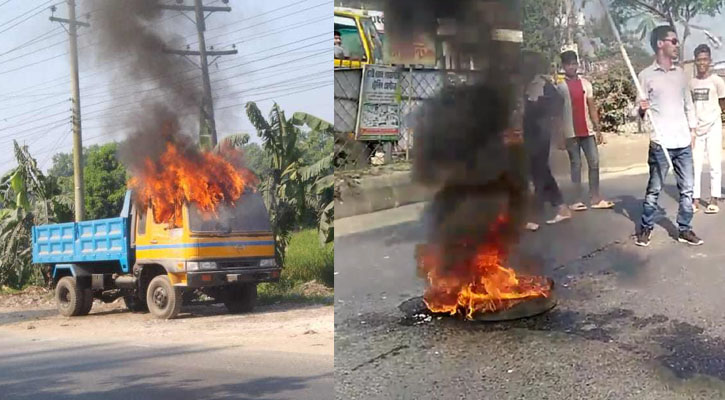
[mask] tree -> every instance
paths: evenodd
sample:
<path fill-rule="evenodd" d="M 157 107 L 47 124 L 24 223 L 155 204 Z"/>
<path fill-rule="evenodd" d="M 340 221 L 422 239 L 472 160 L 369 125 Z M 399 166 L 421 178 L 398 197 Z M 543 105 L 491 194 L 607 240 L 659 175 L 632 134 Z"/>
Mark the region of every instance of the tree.
<path fill-rule="evenodd" d="M 37 165 L 37 161 L 31 157 L 26 146 L 21 147 L 14 141 L 15 156 L 18 166 L 4 174 L 0 180 L 0 202 L 4 205 L 0 212 L 0 285 L 8 285 L 12 287 L 19 288 L 32 281 L 43 281 L 43 275 L 39 268 L 33 268 L 32 263 L 31 229 L 33 225 L 55 222 L 70 216 L 70 206 L 57 199 L 60 189 L 55 179 L 44 175 Z"/>
<path fill-rule="evenodd" d="M 680 37 L 682 42 L 681 49 L 685 50 L 686 41 L 690 34 L 690 21 L 698 15 L 706 15 L 713 16 L 717 15 L 725 4 L 725 0 L 614 0 L 611 7 L 612 13 L 620 23 L 636 18 L 641 19 L 638 29 L 642 38 L 646 37 L 648 31 L 656 25 L 652 19 L 648 20 L 647 17 L 652 17 L 656 20 L 664 21 L 677 31 L 676 22 L 684 25 L 684 30 Z"/>
<path fill-rule="evenodd" d="M 523 45 L 523 49 L 543 53 L 549 62 L 553 62 L 558 54 L 565 40 L 565 32 L 558 26 L 557 21 L 560 21 L 562 8 L 561 0 L 523 0 L 523 18 L 522 23 L 524 39 Z"/>
<path fill-rule="evenodd" d="M 93 219 L 108 218 L 118 216 L 121 210 L 127 186 L 127 176 L 126 169 L 119 161 L 117 157 L 117 143 L 109 143 L 104 145 L 91 147 L 87 155 L 87 160 L 84 168 L 85 190 L 85 204 L 87 219 Z"/>

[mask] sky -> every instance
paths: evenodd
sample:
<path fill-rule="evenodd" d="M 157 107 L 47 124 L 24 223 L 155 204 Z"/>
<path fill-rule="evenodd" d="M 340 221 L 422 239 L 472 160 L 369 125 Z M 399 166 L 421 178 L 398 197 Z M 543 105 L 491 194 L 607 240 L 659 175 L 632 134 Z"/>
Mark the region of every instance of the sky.
<path fill-rule="evenodd" d="M 239 54 L 220 57 L 210 68 L 218 137 L 245 132 L 258 142 L 255 131 L 245 115 L 244 103 L 255 100 L 265 116 L 276 101 L 289 117 L 296 111 L 307 112 L 328 121 L 333 121 L 333 83 L 332 42 L 333 0 L 229 0 L 230 12 L 214 12 L 207 17 L 206 44 L 217 50 L 236 48 Z M 15 166 L 12 141 L 27 145 L 43 170 L 51 167 L 53 154 L 72 151 L 70 100 L 71 95 L 67 33 L 60 24 L 49 21 L 51 5 L 56 4 L 55 17 L 68 17 L 66 2 L 61 0 L 0 0 L 0 93 L 0 174 Z M 92 29 L 81 28 L 79 32 L 79 61 L 83 146 L 122 140 L 124 136 L 123 115 L 145 112 L 133 101 L 140 91 L 154 93 L 154 82 L 125 79 L 116 73 L 125 60 L 122 53 L 114 63 L 98 62 Z M 198 49 L 193 13 L 183 14 L 177 11 L 166 11 L 160 26 L 172 42 L 169 47 Z M 109 0 L 76 0 L 80 19 L 93 24 L 93 12 Z M 189 77 L 197 76 L 201 87 L 201 71 L 189 61 L 199 63 L 198 56 L 188 60 L 180 56 L 178 62 L 187 64 Z M 220 0 L 205 0 L 205 5 L 224 6 Z M 88 20 L 79 10 L 90 11 Z M 193 6 L 193 0 L 185 0 L 184 4 Z"/>

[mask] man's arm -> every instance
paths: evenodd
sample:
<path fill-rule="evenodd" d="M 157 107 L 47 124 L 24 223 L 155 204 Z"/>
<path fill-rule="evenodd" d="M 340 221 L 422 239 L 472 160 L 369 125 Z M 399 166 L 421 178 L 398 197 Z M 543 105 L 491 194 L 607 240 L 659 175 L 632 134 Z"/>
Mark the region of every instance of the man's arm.
<path fill-rule="evenodd" d="M 724 80 L 720 77 L 716 75 L 716 83 L 717 93 L 719 100 L 721 110 L 725 110 L 725 80 Z"/>
<path fill-rule="evenodd" d="M 598 107 L 594 98 L 595 97 L 588 97 L 586 99 L 591 121 L 592 121 L 593 127 L 595 131 L 596 139 L 598 144 L 603 144 L 604 142 L 601 130 L 601 127 L 599 117 L 599 112 Z"/>

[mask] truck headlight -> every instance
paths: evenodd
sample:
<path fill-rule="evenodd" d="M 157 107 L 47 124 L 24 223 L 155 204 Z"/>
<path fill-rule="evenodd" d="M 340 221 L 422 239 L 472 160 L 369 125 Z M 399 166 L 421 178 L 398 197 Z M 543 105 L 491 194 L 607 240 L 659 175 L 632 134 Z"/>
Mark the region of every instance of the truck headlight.
<path fill-rule="evenodd" d="M 273 258 L 270 258 L 266 259 L 261 259 L 259 265 L 261 267 L 275 267 L 276 265 L 276 260 Z"/>
<path fill-rule="evenodd" d="M 200 269 L 205 270 L 212 270 L 217 268 L 217 263 L 215 262 L 201 262 L 200 265 Z"/>
<path fill-rule="evenodd" d="M 187 261 L 186 264 L 186 270 L 189 271 L 197 271 L 199 268 L 199 263 L 194 261 Z"/>

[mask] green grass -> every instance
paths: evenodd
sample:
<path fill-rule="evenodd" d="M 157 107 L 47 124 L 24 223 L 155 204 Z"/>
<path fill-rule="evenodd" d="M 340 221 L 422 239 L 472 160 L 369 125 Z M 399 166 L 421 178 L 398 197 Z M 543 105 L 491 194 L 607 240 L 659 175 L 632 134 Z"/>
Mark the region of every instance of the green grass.
<path fill-rule="evenodd" d="M 22 291 L 22 289 L 15 289 L 8 286 L 0 286 L 0 295 L 13 294 L 14 294 L 18 293 Z"/>
<path fill-rule="evenodd" d="M 275 283 L 263 283 L 258 286 L 259 304 L 271 304 L 281 302 L 333 304 L 332 289 L 328 294 L 306 293 L 303 286 L 306 282 L 315 281 L 331 289 L 334 285 L 334 243 L 329 243 L 324 246 L 320 244 L 316 229 L 306 229 L 293 234 L 288 245 L 284 268 L 279 282 Z"/>
<path fill-rule="evenodd" d="M 321 247 L 316 229 L 306 229 L 293 234 L 287 249 L 285 264 L 283 272 L 283 277 L 295 282 L 306 282 L 315 280 L 329 287 L 334 287 L 334 247 L 333 243 L 329 243 Z"/>

